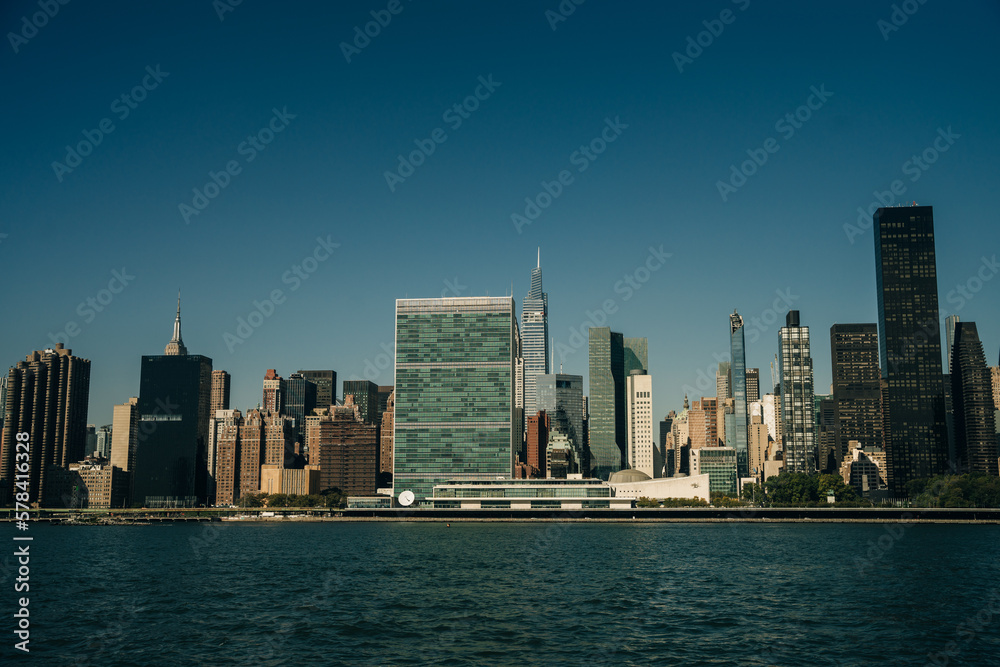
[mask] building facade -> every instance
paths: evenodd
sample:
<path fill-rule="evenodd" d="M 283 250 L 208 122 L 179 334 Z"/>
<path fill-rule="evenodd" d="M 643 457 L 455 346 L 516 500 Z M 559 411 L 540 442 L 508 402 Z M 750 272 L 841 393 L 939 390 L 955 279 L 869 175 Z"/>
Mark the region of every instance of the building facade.
<path fill-rule="evenodd" d="M 395 495 L 409 489 L 420 500 L 429 498 L 434 485 L 453 479 L 505 476 L 510 478 L 522 439 L 522 426 L 516 422 L 514 391 L 517 328 L 513 297 L 459 297 L 426 299 L 401 299 L 396 301 L 395 429 L 393 486 Z"/>
<path fill-rule="evenodd" d="M 299 370 L 298 373 L 316 385 L 316 406 L 324 408 L 334 404 L 336 399 L 337 377 L 336 371 L 332 370 Z"/>
<path fill-rule="evenodd" d="M 320 491 L 337 488 L 344 494 L 356 496 L 370 496 L 376 494 L 378 478 L 378 450 L 377 427 L 364 421 L 358 408 L 353 406 L 331 407 L 328 415 L 320 419 L 318 443 L 319 453 Z"/>
<path fill-rule="evenodd" d="M 995 476 L 999 476 L 995 413 L 991 373 L 986 361 L 983 347 L 975 322 L 961 322 L 956 324 L 954 345 L 952 349 L 951 375 L 955 420 L 955 432 L 956 452 L 959 458 L 957 465 L 960 471 L 984 473 Z"/>
<path fill-rule="evenodd" d="M 343 395 L 346 404 L 347 396 L 352 394 L 354 403 L 358 406 L 362 420 L 366 423 L 373 424 L 377 423 L 378 409 L 378 385 L 368 380 L 345 380 L 343 384 Z"/>
<path fill-rule="evenodd" d="M 731 375 L 731 397 L 733 401 L 733 413 L 734 431 L 731 442 L 737 453 L 737 462 L 738 474 L 740 478 L 749 477 L 748 430 L 748 406 L 747 373 L 745 355 L 744 319 L 735 311 L 730 317 Z M 727 434 L 727 445 L 731 441 Z"/>
<path fill-rule="evenodd" d="M 906 494 L 906 484 L 912 479 L 929 478 L 948 471 L 948 443 L 945 414 L 933 216 L 933 209 L 929 206 L 879 208 L 873 215 L 878 307 L 879 351 L 883 389 L 883 432 L 888 464 L 889 488 L 898 495 Z"/>
<path fill-rule="evenodd" d="M 816 471 L 815 413 L 813 378 L 813 368 L 810 350 L 809 328 L 800 325 L 799 310 L 790 310 L 786 316 L 786 325 L 779 330 L 779 364 L 781 380 L 781 408 L 783 433 L 782 442 L 784 454 L 785 468 L 788 472 L 809 473 Z"/>
<path fill-rule="evenodd" d="M 838 461 L 842 462 L 849 452 L 848 443 L 852 440 L 858 441 L 865 447 L 882 446 L 883 441 L 878 336 L 878 327 L 873 323 L 835 324 L 830 329 L 832 375 L 836 453 Z"/>
<path fill-rule="evenodd" d="M 0 449 L 0 501 L 12 502 L 15 481 L 28 481 L 29 503 L 45 498 L 46 477 L 52 467 L 67 469 L 70 463 L 81 461 L 86 454 L 87 422 L 91 365 L 90 360 L 76 357 L 60 343 L 55 347 L 33 352 L 8 370 L 5 416 Z M 25 472 L 17 463 L 23 463 L 17 457 L 17 433 L 28 432 L 30 439 L 28 468 Z M 28 479 L 17 478 L 18 474 L 28 474 Z"/>
<path fill-rule="evenodd" d="M 738 490 L 736 455 L 735 449 L 727 447 L 708 447 L 699 449 L 692 449 L 690 456 L 691 476 L 708 475 L 709 481 L 710 493 L 721 493 L 730 497 L 736 497 Z"/>
<path fill-rule="evenodd" d="M 231 376 L 226 370 L 217 369 L 212 371 L 210 410 L 210 414 L 214 415 L 218 410 L 230 410 Z"/>
<path fill-rule="evenodd" d="M 530 288 L 522 306 L 522 323 L 521 328 L 523 364 L 523 406 L 525 415 L 535 415 L 541 408 L 537 403 L 537 377 L 550 373 L 549 337 L 548 332 L 548 295 L 542 290 L 542 271 L 540 267 L 540 249 L 537 266 L 531 272 Z"/>
<path fill-rule="evenodd" d="M 546 412 L 553 424 L 552 428 L 564 433 L 569 439 L 572 445 L 575 459 L 584 471 L 588 468 L 586 438 L 584 423 L 583 376 L 563 373 L 539 375 L 536 380 L 538 409 Z"/>
<path fill-rule="evenodd" d="M 660 477 L 662 472 L 662 462 L 659 455 L 659 450 L 654 444 L 652 404 L 652 378 L 642 370 L 633 370 L 626 380 L 626 420 L 627 466 L 631 469 L 639 470 L 651 478 Z"/>

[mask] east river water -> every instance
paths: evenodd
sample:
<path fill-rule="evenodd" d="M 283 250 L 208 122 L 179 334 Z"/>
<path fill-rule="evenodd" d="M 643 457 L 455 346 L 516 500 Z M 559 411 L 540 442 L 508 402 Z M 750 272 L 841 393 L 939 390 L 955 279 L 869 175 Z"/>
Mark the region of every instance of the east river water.
<path fill-rule="evenodd" d="M 8 566 L 4 575 L 4 664 L 101 665 L 739 665 L 1000 664 L 1000 526 L 911 524 L 502 522 L 295 523 L 271 522 L 80 527 L 32 525 L 30 593 L 14 593 L 15 573 Z M 20 596 L 29 596 L 31 656 L 14 651 L 13 614 Z"/>

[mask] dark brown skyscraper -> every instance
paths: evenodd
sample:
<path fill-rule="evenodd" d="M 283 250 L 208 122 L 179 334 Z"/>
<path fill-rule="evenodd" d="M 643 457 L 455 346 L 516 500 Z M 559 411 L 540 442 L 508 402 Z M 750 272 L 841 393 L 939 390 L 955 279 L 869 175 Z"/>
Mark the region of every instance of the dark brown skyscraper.
<path fill-rule="evenodd" d="M 979 472 L 995 476 L 999 475 L 991 374 L 986 362 L 983 348 L 975 322 L 958 322 L 955 327 L 955 337 L 951 363 L 952 394 L 953 398 L 956 448 L 961 472 Z"/>
<path fill-rule="evenodd" d="M 881 374 L 884 382 L 883 425 L 886 448 L 889 488 L 898 495 L 904 495 L 909 480 L 931 477 L 949 470 L 939 318 L 933 210 L 930 206 L 879 208 L 873 215 L 878 306 Z"/>
<path fill-rule="evenodd" d="M 848 442 L 855 439 L 864 447 L 883 446 L 881 405 L 878 327 L 873 323 L 856 324 L 834 324 L 830 329 L 835 433 L 837 445 L 836 454 L 838 465 L 848 453 Z"/>
<path fill-rule="evenodd" d="M 243 421 L 241 413 L 237 410 L 227 410 L 221 415 L 214 416 L 212 421 L 215 450 L 215 469 L 214 473 L 215 493 L 214 503 L 218 506 L 225 506 L 236 504 L 240 496 L 241 446 L 240 432 Z"/>
<path fill-rule="evenodd" d="M 526 453 L 526 462 L 528 466 L 537 470 L 539 477 L 544 477 L 546 469 L 546 449 L 548 444 L 550 425 L 550 418 L 547 412 L 543 410 L 527 418 Z"/>
<path fill-rule="evenodd" d="M 10 502 L 16 476 L 16 433 L 27 432 L 30 436 L 30 456 L 28 471 L 29 502 L 45 497 L 45 481 L 50 465 L 65 468 L 85 457 L 91 361 L 74 356 L 60 342 L 55 348 L 33 352 L 9 370 L 2 444 L 0 448 L 0 500 Z"/>
<path fill-rule="evenodd" d="M 353 405 L 330 408 L 330 415 L 322 417 L 319 423 L 319 461 L 321 473 L 321 490 L 336 488 L 349 495 L 374 495 L 377 487 L 377 459 L 378 453 L 377 426 L 364 423 L 359 410 Z"/>

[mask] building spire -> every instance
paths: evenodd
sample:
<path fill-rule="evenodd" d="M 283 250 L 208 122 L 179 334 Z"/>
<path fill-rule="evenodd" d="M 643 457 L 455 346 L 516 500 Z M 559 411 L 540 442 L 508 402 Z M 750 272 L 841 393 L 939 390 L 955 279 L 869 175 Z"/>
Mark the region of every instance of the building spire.
<path fill-rule="evenodd" d="M 538 248 L 537 267 L 535 267 L 540 269 L 540 247 L 538 247 Z"/>
<path fill-rule="evenodd" d="M 187 356 L 187 350 L 182 340 L 181 333 L 180 298 L 180 289 L 178 295 L 177 310 L 174 325 L 172 338 L 165 349 L 164 354 L 170 356 Z"/>

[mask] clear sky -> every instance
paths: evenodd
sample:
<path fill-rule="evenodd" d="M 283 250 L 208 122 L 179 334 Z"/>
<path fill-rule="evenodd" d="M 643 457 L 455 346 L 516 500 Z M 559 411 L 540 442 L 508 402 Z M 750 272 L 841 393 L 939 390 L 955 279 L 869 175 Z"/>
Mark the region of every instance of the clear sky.
<path fill-rule="evenodd" d="M 717 355 L 728 355 L 728 316 L 736 307 L 748 320 L 748 367 L 760 367 L 765 392 L 783 314 L 768 313 L 782 294 L 812 329 L 816 391 L 830 387 L 829 327 L 836 322 L 875 322 L 877 315 L 872 229 L 848 227 L 879 197 L 934 206 L 941 312 L 978 322 L 990 364 L 997 364 L 1000 332 L 996 189 L 1000 135 L 997 128 L 1000 4 L 977 2 L 893 2 L 772 3 L 750 0 L 687 3 L 387 1 L 274 3 L 196 0 L 164 3 L 70 2 L 46 17 L 36 1 L 10 0 L 0 10 L 4 148 L 0 155 L 3 192 L 0 237 L 6 322 L 0 329 L 0 350 L 7 366 L 59 339 L 92 363 L 90 421 L 109 424 L 113 406 L 138 393 L 141 354 L 161 354 L 171 335 L 177 289 L 182 290 L 184 342 L 233 375 L 232 407 L 256 406 L 265 370 L 335 369 L 341 379 L 359 377 L 390 385 L 395 298 L 512 293 L 521 306 L 539 246 L 558 364 L 568 373 L 587 374 L 586 325 L 600 323 L 607 302 L 609 326 L 629 337 L 648 336 L 655 413 L 681 408 L 685 384 L 696 388 L 700 371 L 714 375 Z M 282 290 L 274 310 L 263 301 Z M 238 330 L 238 317 L 260 325 Z"/>

